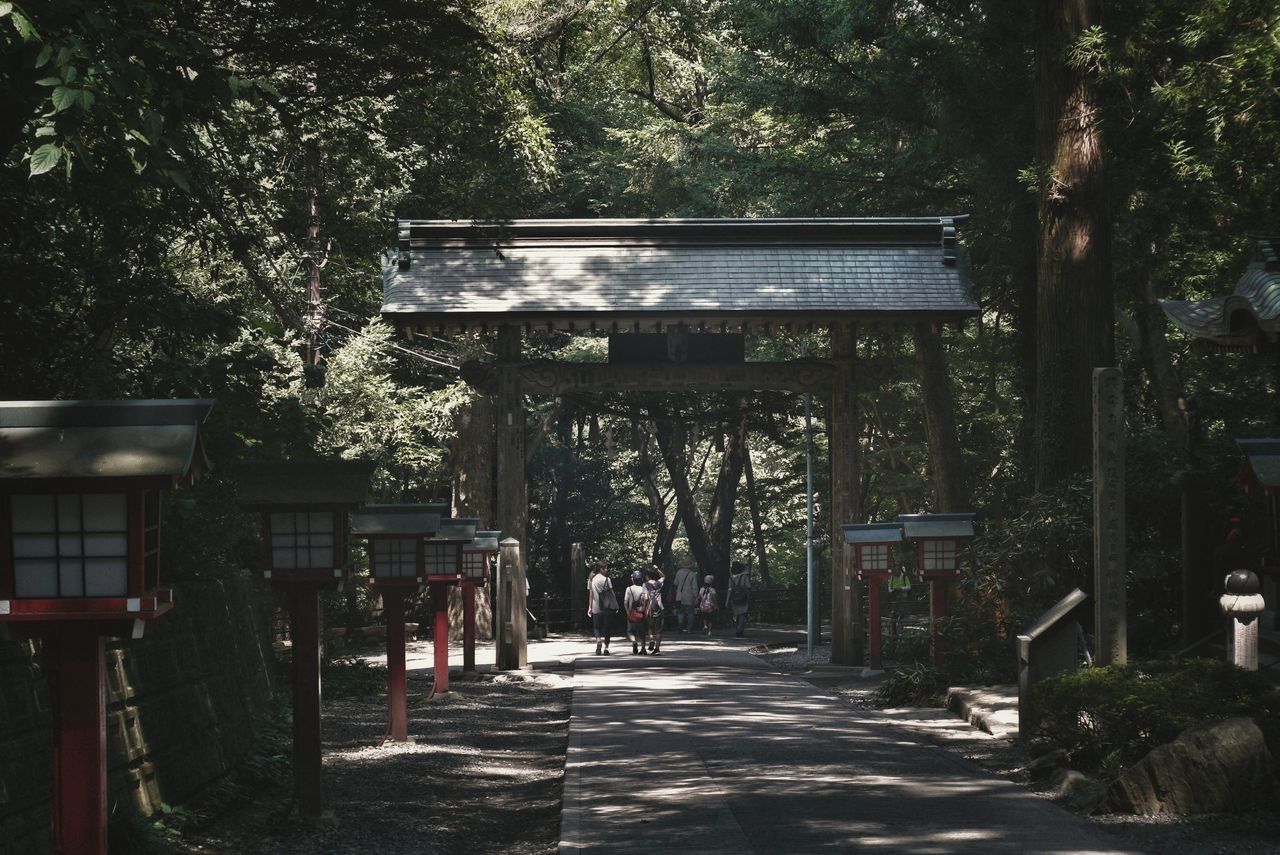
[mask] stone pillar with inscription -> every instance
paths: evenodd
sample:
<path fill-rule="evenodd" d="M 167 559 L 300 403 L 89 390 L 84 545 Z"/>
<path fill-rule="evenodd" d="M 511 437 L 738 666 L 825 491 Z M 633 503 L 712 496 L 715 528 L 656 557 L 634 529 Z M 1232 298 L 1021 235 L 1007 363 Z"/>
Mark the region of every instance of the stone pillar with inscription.
<path fill-rule="evenodd" d="M 828 431 L 832 500 L 828 533 L 839 532 L 841 524 L 862 522 L 859 504 L 859 458 L 858 435 L 859 415 L 854 381 L 856 344 L 856 333 L 851 324 L 832 324 L 831 329 L 831 359 L 835 369 L 828 414 Z M 831 537 L 832 597 L 831 612 L 832 664 L 865 665 L 859 584 L 855 579 L 852 564 L 852 550 L 845 549 Z"/>
<path fill-rule="evenodd" d="M 498 627 L 496 649 L 496 666 L 498 670 L 512 670 L 525 668 L 527 664 L 527 582 L 524 569 L 527 565 L 522 556 L 521 544 L 513 538 L 506 538 L 501 541 L 497 577 L 497 593 Z"/>
<path fill-rule="evenodd" d="M 1093 374 L 1093 468 L 1094 510 L 1094 586 L 1096 658 L 1100 665 L 1124 665 L 1127 661 L 1126 596 L 1125 439 L 1122 372 L 1117 368 L 1095 368 Z"/>

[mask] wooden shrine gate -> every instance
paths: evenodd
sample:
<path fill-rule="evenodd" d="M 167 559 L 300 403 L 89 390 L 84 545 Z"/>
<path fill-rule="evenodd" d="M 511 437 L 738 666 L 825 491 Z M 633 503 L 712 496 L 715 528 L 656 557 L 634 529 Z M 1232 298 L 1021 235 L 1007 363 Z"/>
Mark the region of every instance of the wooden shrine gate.
<path fill-rule="evenodd" d="M 497 330 L 495 360 L 463 365 L 463 379 L 496 399 L 497 526 L 523 543 L 527 543 L 526 395 L 588 391 L 808 391 L 828 400 L 832 533 L 844 522 L 860 521 L 857 401 L 853 384 L 858 325 L 958 321 L 977 314 L 953 217 L 884 219 L 534 220 L 479 224 L 444 221 L 400 221 L 398 251 L 390 255 L 384 272 L 383 318 L 407 333 Z M 833 536 L 832 589 L 832 661 L 860 665 L 863 654 L 860 601 L 848 549 L 836 553 Z M 572 363 L 522 358 L 523 333 L 535 329 L 610 333 L 610 363 Z M 817 327 L 829 329 L 831 348 L 825 357 L 769 363 L 743 360 L 741 339 L 747 335 Z"/>

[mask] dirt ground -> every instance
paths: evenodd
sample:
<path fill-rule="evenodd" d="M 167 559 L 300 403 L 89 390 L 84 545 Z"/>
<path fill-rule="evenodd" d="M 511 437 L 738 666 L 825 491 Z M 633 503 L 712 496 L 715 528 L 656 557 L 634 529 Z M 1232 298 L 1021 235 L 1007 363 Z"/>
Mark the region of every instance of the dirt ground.
<path fill-rule="evenodd" d="M 231 806 L 203 825 L 184 830 L 173 851 L 185 853 L 340 853 L 506 853 L 538 855 L 557 851 L 572 684 L 571 666 L 531 673 L 484 675 L 475 680 L 452 679 L 450 693 L 426 701 L 430 680 L 410 674 L 409 732 L 415 743 L 377 745 L 386 725 L 386 695 L 380 692 L 328 703 L 322 715 L 327 798 L 334 819 L 308 823 L 290 816 L 291 785 Z"/>

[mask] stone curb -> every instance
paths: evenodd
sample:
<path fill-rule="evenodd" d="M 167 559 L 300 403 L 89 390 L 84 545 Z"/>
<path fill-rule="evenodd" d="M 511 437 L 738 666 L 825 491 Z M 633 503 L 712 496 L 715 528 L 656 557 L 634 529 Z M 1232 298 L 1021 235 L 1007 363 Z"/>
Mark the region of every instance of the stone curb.
<path fill-rule="evenodd" d="M 946 706 L 972 725 L 997 738 L 1017 738 L 1019 731 L 1019 725 L 1016 684 L 980 687 L 949 687 L 946 694 Z"/>

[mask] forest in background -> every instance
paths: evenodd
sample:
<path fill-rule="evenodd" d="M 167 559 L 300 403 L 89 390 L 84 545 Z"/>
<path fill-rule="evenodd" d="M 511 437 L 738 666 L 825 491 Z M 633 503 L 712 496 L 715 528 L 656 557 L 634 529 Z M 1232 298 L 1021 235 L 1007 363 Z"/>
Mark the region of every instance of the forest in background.
<path fill-rule="evenodd" d="M 1194 393 L 1201 407 L 1217 537 L 1238 506 L 1235 437 L 1275 435 L 1280 407 L 1273 356 L 1202 352 L 1167 323 L 1156 301 L 1225 295 L 1253 254 L 1252 236 L 1280 234 L 1280 11 L 1264 0 L 910 0 L 543 0 L 307 2 L 0 1 L 0 355 L 4 398 L 210 397 L 219 400 L 207 429 L 210 456 L 223 471 L 239 460 L 338 454 L 378 460 L 376 499 L 405 502 L 447 495 L 485 427 L 484 404 L 459 380 L 456 365 L 494 346 L 482 335 L 403 340 L 379 321 L 382 253 L 394 242 L 394 218 L 959 215 L 981 318 L 943 331 L 864 327 L 858 343 L 863 512 L 869 521 L 951 505 L 979 513 L 981 537 L 962 587 L 961 633 L 1008 659 L 1008 636 L 1071 586 L 1091 587 L 1088 366 L 1119 364 L 1127 382 L 1131 646 L 1154 651 L 1178 639 L 1180 482 L 1189 465 L 1177 397 Z M 538 440 L 530 464 L 532 588 L 564 592 L 570 541 L 620 566 L 688 549 L 687 527 L 702 524 L 718 550 L 751 561 L 773 585 L 800 591 L 805 566 L 804 413 L 798 395 L 586 396 L 532 401 Z M 169 578 L 244 572 L 257 536 L 236 511 L 228 481 L 217 476 L 174 498 L 165 529 Z M 921 355 L 944 347 L 956 430 L 945 484 L 929 450 Z M 824 332 L 797 331 L 749 340 L 749 359 L 824 352 Z M 529 348 L 561 358 L 599 359 L 603 340 L 538 333 Z M 822 405 L 816 407 L 820 573 L 830 574 Z M 308 329 L 307 282 L 315 268 L 324 286 L 325 322 Z M 322 371 L 304 364 L 310 338 L 324 350 Z"/>

